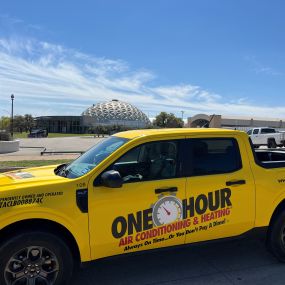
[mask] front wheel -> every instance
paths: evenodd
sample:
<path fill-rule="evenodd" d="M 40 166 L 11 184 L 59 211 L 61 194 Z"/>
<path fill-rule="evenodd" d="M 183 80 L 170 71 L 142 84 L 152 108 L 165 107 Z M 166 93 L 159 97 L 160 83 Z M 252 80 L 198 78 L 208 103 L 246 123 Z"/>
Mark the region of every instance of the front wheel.
<path fill-rule="evenodd" d="M 71 283 L 69 283 L 73 269 L 73 257 L 67 245 L 58 237 L 50 233 L 34 231 L 21 233 L 11 238 L 0 247 L 1 264 L 0 265 L 0 284 L 7 285 L 66 285 Z"/>

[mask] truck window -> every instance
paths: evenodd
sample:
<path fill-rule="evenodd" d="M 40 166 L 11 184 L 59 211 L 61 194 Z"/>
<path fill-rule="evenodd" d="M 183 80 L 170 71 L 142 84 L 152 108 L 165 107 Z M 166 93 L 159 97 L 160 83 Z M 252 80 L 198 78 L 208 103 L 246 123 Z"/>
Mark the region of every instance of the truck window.
<path fill-rule="evenodd" d="M 136 147 L 129 151 L 124 155 L 116 162 L 117 164 L 120 163 L 128 163 L 133 162 L 138 163 L 139 159 L 139 156 L 141 151 L 141 147 Z"/>
<path fill-rule="evenodd" d="M 261 134 L 276 133 L 275 129 L 271 128 L 263 128 L 265 129 L 261 129 Z"/>
<path fill-rule="evenodd" d="M 259 129 L 254 129 L 253 134 L 258 134 L 259 133 Z"/>
<path fill-rule="evenodd" d="M 228 173 L 233 172 L 241 169 L 242 165 L 241 158 L 237 141 L 231 138 L 218 139 L 212 138 L 214 139 L 191 139 L 192 165 L 192 176 L 205 175 L 217 174 Z"/>
<path fill-rule="evenodd" d="M 132 149 L 126 153 L 107 169 L 119 171 L 125 183 L 142 181 L 149 180 L 165 179 L 172 178 L 176 177 L 177 168 L 178 150 L 178 141 L 160 141 L 158 142 L 153 142 L 144 144 L 139 146 Z"/>

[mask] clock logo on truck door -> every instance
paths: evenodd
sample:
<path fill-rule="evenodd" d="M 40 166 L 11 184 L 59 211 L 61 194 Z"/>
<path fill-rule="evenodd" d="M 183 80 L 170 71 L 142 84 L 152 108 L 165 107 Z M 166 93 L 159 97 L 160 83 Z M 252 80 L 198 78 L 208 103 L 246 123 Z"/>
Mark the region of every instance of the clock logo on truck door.
<path fill-rule="evenodd" d="M 161 198 L 154 204 L 152 213 L 153 219 L 153 223 L 155 226 L 159 226 L 175 222 L 176 221 L 181 220 L 183 215 L 182 214 L 182 204 L 180 200 L 173 196 L 165 196 Z"/>

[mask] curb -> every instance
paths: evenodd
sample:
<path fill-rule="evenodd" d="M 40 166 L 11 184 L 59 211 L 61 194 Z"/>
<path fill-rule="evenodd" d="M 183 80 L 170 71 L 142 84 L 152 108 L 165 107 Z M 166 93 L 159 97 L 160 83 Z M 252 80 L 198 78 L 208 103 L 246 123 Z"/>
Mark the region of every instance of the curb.
<path fill-rule="evenodd" d="M 24 169 L 24 167 L 2 167 L 4 168 L 0 167 L 0 173 L 8 172 L 17 170 Z"/>

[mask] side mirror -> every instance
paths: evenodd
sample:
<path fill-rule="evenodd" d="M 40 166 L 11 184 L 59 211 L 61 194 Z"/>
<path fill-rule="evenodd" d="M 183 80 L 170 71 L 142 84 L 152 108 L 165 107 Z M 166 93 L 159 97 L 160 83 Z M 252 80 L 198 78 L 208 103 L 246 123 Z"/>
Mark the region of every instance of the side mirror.
<path fill-rule="evenodd" d="M 102 185 L 106 187 L 113 188 L 118 188 L 122 187 L 123 181 L 119 172 L 114 170 L 110 170 L 105 172 L 101 175 L 101 177 Z"/>

